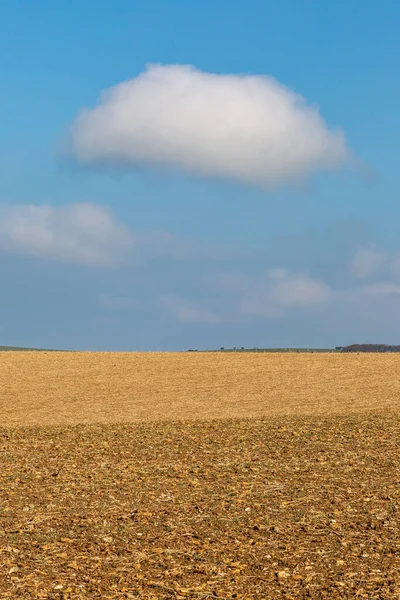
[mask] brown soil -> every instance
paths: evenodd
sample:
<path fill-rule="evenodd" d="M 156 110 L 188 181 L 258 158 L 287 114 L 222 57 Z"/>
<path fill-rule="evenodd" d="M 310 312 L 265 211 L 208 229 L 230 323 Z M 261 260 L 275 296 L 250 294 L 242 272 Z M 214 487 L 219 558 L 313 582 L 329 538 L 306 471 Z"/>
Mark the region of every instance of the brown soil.
<path fill-rule="evenodd" d="M 289 355 L 117 355 L 61 354 L 0 356 L 2 412 L 6 427 L 0 428 L 0 598 L 21 599 L 208 599 L 266 600 L 308 598 L 400 599 L 400 425 L 398 368 L 400 356 Z M 41 426 L 21 426 L 42 421 Z M 140 419 L 154 422 L 127 423 Z M 203 420 L 210 415 L 219 419 Z"/>

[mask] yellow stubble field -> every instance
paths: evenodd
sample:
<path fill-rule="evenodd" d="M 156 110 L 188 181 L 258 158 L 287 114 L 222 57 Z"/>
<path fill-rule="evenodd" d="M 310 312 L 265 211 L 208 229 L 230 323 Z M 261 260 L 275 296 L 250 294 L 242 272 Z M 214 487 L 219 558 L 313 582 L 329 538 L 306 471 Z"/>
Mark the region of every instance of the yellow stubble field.
<path fill-rule="evenodd" d="M 2 425 L 53 425 L 58 424 L 136 422 L 141 421 L 231 418 L 309 415 L 326 415 L 398 408 L 400 395 L 400 354 L 385 354 L 216 353 L 122 353 L 2 352 L 0 356 L 0 410 Z"/>

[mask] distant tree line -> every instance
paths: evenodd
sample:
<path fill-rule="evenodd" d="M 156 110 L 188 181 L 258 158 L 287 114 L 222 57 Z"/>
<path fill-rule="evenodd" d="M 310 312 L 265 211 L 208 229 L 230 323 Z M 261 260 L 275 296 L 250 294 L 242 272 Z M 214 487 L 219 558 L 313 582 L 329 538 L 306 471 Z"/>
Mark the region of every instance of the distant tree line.
<path fill-rule="evenodd" d="M 320 352 L 345 352 L 349 353 L 370 352 L 382 353 L 393 352 L 400 352 L 400 345 L 374 344 L 351 344 L 353 345 L 341 346 L 336 346 L 335 349 L 307 348 L 260 348 L 256 347 L 252 348 L 238 347 L 229 348 L 221 347 L 219 351 L 224 352 L 270 352 L 298 352 L 302 353 L 307 352 L 307 353 Z M 186 352 L 198 352 L 198 349 L 190 349 Z"/>
<path fill-rule="evenodd" d="M 342 347 L 337 347 L 338 351 L 339 349 L 343 352 L 400 352 L 400 345 L 373 344 L 355 344 Z"/>

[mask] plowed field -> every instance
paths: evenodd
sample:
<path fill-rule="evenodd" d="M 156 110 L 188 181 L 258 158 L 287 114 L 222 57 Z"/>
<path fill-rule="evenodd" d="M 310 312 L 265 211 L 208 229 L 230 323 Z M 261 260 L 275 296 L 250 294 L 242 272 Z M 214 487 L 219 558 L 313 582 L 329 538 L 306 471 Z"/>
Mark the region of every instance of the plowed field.
<path fill-rule="evenodd" d="M 308 598 L 400 599 L 400 355 L 160 354 L 0 353 L 0 407 L 3 426 L 0 430 L 0 598 L 19 599 L 211 599 L 264 600 Z"/>

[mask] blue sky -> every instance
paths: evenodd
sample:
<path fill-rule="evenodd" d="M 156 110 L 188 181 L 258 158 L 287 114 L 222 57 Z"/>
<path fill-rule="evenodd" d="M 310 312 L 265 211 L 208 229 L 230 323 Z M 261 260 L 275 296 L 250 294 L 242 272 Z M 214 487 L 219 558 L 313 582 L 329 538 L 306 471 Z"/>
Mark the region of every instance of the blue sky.
<path fill-rule="evenodd" d="M 400 276 L 398 135 L 400 90 L 398 26 L 400 9 L 395 0 L 321 3 L 310 0 L 204 2 L 122 0 L 90 2 L 0 0 L 0 49 L 2 82 L 0 98 L 0 339 L 2 344 L 79 349 L 140 350 L 172 350 L 229 346 L 330 346 L 360 342 L 400 343 Z"/>

